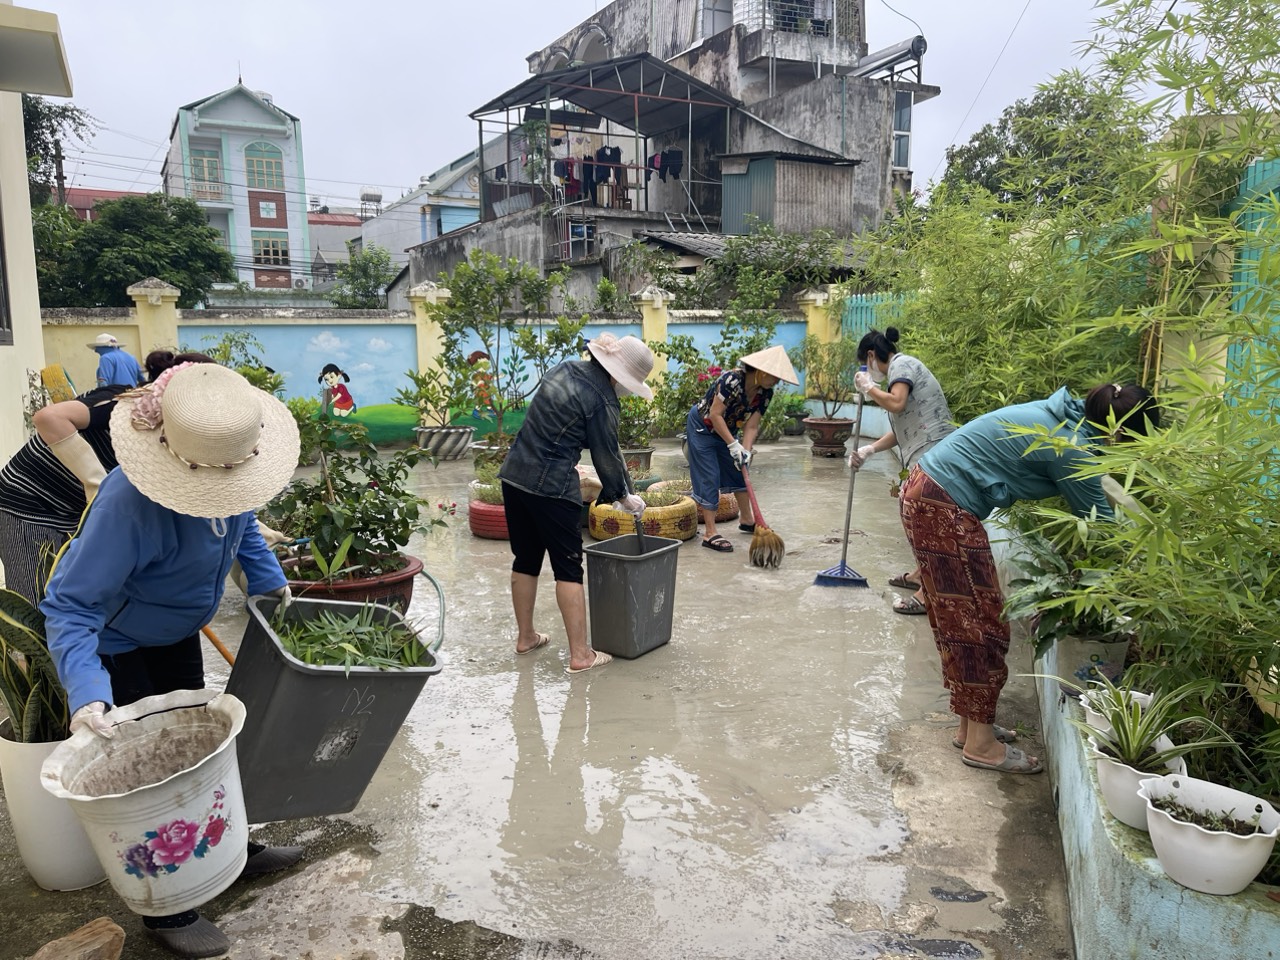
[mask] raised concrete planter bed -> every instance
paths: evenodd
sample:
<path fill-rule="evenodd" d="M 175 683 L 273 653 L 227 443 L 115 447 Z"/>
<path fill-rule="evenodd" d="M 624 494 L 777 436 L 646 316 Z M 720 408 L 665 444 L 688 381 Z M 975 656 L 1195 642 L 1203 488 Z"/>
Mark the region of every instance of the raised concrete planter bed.
<path fill-rule="evenodd" d="M 1280 892 L 1280 888 L 1251 884 L 1243 893 L 1225 897 L 1196 893 L 1169 879 L 1160 867 L 1147 834 L 1124 826 L 1106 812 L 1081 733 L 1064 718 L 1083 714 L 1077 701 L 1061 696 L 1056 680 L 1037 679 L 1049 774 L 1053 780 L 1066 865 L 1071 919 L 1077 960 L 1123 960 L 1151 957 L 1163 960 L 1269 960 L 1280 957 L 1280 903 L 1268 899 L 1267 892 Z M 1054 651 L 1037 663 L 1037 673 L 1053 675 L 1059 672 Z"/>

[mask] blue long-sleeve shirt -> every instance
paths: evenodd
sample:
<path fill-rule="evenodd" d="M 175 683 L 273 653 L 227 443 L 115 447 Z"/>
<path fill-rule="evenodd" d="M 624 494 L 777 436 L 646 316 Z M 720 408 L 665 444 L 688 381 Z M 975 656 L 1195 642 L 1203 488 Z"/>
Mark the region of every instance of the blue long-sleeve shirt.
<path fill-rule="evenodd" d="M 145 381 L 138 361 L 125 350 L 118 348 L 101 350 L 96 376 L 98 386 L 121 385 L 132 388 Z"/>
<path fill-rule="evenodd" d="M 1075 448 L 1059 452 L 1047 446 L 1028 452 L 1035 438 L 1012 433 L 1007 425 L 1048 428 L 1054 435 L 1071 438 L 1087 447 L 1099 443 L 1100 435 L 1084 418 L 1084 401 L 1070 397 L 1065 387 L 1044 400 L 1009 406 L 983 415 L 951 432 L 920 458 L 919 465 L 962 508 L 980 519 L 1019 500 L 1032 501 L 1063 495 L 1075 515 L 1086 516 L 1095 507 L 1100 517 L 1113 518 L 1113 510 L 1103 491 L 1100 477 L 1079 478 L 1075 474 L 1079 466 L 1093 455 L 1087 449 Z"/>
<path fill-rule="evenodd" d="M 58 560 L 40 608 L 45 615 L 48 643 L 72 711 L 92 701 L 113 702 L 110 678 L 98 657 L 150 646 L 164 646 L 192 636 L 213 619 L 224 591 L 226 577 L 233 561 L 239 559 L 253 595 L 284 587 L 287 579 L 263 539 L 252 511 L 218 521 L 180 515 L 142 496 L 118 467 L 105 477 L 78 533 Z M 225 523 L 225 535 L 214 529 Z"/>

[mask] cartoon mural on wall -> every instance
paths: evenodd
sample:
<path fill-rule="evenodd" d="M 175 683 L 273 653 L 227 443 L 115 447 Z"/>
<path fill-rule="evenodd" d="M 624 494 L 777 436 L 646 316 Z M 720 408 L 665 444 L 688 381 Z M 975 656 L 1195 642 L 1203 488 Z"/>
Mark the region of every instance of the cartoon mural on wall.
<path fill-rule="evenodd" d="M 491 370 L 492 365 L 490 355 L 482 350 L 476 350 L 467 356 L 467 364 L 473 368 L 471 377 L 476 404 L 472 415 L 478 418 L 486 418 L 493 415 L 493 376 Z"/>
<path fill-rule="evenodd" d="M 333 415 L 340 417 L 349 416 L 358 409 L 346 385 L 350 380 L 349 376 L 334 363 L 326 363 L 317 379 L 318 383 L 324 384 L 322 395 L 323 402 Z"/>

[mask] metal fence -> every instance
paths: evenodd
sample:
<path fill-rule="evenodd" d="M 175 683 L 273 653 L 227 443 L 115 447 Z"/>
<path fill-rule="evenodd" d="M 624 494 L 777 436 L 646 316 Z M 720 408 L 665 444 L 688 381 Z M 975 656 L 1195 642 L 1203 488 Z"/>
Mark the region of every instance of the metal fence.
<path fill-rule="evenodd" d="M 734 0 L 734 21 L 744 25 L 749 30 L 772 30 L 823 37 L 839 37 L 852 42 L 858 41 L 858 3 L 854 0 Z"/>

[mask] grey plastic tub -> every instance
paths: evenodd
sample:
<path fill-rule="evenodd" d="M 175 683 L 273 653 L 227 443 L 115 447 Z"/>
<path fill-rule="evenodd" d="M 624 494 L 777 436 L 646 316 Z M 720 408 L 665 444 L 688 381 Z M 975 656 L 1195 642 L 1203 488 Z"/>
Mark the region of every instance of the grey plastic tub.
<path fill-rule="evenodd" d="M 386 670 L 363 667 L 316 666 L 303 663 L 284 649 L 269 623 L 278 602 L 274 598 L 253 597 L 248 600 L 249 621 L 226 688 L 243 702 L 248 716 L 237 744 L 247 817 L 251 823 L 344 813 L 355 808 L 426 682 L 441 669 L 435 654 L 443 635 L 443 594 L 438 638 L 429 646 L 425 664 L 416 667 Z M 365 604 L 298 598 L 290 606 L 288 616 L 310 619 L 327 609 L 346 616 L 357 613 Z M 377 612 L 391 622 L 404 620 L 393 608 L 376 605 Z"/>
<path fill-rule="evenodd" d="M 584 547 L 587 558 L 587 579 L 592 647 L 621 658 L 633 659 L 669 642 L 672 630 L 679 540 L 645 535 L 643 553 L 638 538 L 632 535 L 623 535 Z"/>

